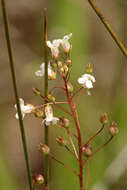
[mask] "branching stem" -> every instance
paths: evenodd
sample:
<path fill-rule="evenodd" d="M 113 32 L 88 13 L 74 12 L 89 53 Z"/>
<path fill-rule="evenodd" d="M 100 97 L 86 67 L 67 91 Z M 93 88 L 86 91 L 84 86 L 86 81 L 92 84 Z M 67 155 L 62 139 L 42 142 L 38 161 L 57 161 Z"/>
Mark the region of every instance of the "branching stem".
<path fill-rule="evenodd" d="M 81 134 L 80 127 L 76 111 L 75 112 L 75 108 L 73 104 L 72 105 L 71 97 L 68 91 L 66 78 L 63 76 L 63 78 L 65 86 L 66 94 L 67 98 L 70 108 L 70 109 L 72 113 L 72 114 L 75 124 L 77 130 L 78 138 L 79 155 L 78 157 L 79 159 L 78 158 L 79 164 L 79 173 L 80 171 L 79 178 L 80 186 L 80 190 L 83 190 L 83 170 L 82 155 L 82 139 Z"/>

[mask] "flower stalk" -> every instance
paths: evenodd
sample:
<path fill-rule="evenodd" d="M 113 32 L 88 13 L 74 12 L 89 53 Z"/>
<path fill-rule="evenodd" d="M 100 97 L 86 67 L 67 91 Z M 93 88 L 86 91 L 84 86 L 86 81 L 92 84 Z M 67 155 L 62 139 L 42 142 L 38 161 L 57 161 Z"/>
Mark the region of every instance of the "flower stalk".
<path fill-rule="evenodd" d="M 14 60 L 12 47 L 11 42 L 9 28 L 7 12 L 6 7 L 5 0 L 1 0 L 1 4 L 3 17 L 5 33 L 6 37 L 8 52 L 9 56 L 10 66 L 11 73 L 13 86 L 15 96 L 17 107 L 17 109 L 19 120 L 20 129 L 22 141 L 24 152 L 25 161 L 26 165 L 27 173 L 29 184 L 29 189 L 31 190 L 35 189 L 33 187 L 31 171 L 29 159 L 27 147 L 26 137 L 25 133 L 24 126 L 22 118 L 22 114 L 20 106 L 18 91 L 17 86 L 15 70 L 14 65 Z"/>

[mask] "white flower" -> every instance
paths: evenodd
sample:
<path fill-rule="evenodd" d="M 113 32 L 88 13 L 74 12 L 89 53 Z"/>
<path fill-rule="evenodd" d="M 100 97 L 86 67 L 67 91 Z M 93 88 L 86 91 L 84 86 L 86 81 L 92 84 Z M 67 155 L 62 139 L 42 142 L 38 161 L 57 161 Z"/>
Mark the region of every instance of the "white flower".
<path fill-rule="evenodd" d="M 85 74 L 83 75 L 79 78 L 78 79 L 78 83 L 82 85 L 80 86 L 84 86 L 82 87 L 89 89 L 93 88 L 93 84 L 95 81 L 95 77 L 93 75 L 89 74 Z"/>
<path fill-rule="evenodd" d="M 40 70 L 37 70 L 35 73 L 36 76 L 40 77 L 44 76 L 45 72 L 45 63 L 42 63 L 40 66 Z M 48 79 L 55 79 L 56 78 L 56 74 L 52 69 L 50 65 L 50 63 L 48 63 Z"/>
<path fill-rule="evenodd" d="M 68 34 L 70 35 L 65 35 L 63 39 L 62 40 L 61 44 L 65 52 L 68 53 L 70 51 L 71 47 L 71 46 L 68 40 L 72 37 L 72 33 Z"/>
<path fill-rule="evenodd" d="M 20 98 L 19 100 L 20 104 L 21 111 L 22 115 L 22 120 L 24 118 L 25 114 L 28 114 L 33 112 L 34 108 L 34 106 L 30 104 L 24 105 L 24 100 Z M 19 116 L 17 112 L 16 115 L 16 119 L 19 119 Z M 15 103 L 14 107 L 16 108 L 17 111 L 17 105 Z"/>
<path fill-rule="evenodd" d="M 53 117 L 53 111 L 51 106 L 49 105 L 48 104 L 45 108 L 45 114 L 46 118 L 44 119 L 42 123 L 43 123 L 44 121 L 47 126 L 52 125 L 56 125 L 58 120 L 60 119 L 56 117 Z"/>
<path fill-rule="evenodd" d="M 54 42 L 48 41 L 47 42 L 47 46 L 51 49 L 52 57 L 56 59 L 58 58 L 59 54 L 59 47 L 61 43 L 61 40 L 59 39 L 55 40 L 52 41 Z"/>

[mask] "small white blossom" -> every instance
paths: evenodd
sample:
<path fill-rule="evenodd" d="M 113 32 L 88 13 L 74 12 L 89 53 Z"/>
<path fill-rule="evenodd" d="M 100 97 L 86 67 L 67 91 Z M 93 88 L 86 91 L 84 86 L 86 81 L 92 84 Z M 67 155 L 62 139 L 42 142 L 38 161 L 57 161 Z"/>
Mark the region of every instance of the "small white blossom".
<path fill-rule="evenodd" d="M 21 97 L 19 100 L 20 101 L 20 105 L 22 116 L 22 120 L 24 118 L 25 114 L 28 114 L 33 112 L 34 108 L 34 106 L 30 104 L 24 105 L 24 101 Z M 19 119 L 19 116 L 17 112 L 16 115 L 16 119 Z M 14 107 L 16 108 L 17 111 L 17 105 L 15 103 Z"/>
<path fill-rule="evenodd" d="M 42 63 L 40 66 L 40 70 L 37 70 L 35 73 L 36 76 L 40 77 L 44 76 L 45 72 L 45 63 Z M 48 79 L 55 79 L 56 78 L 56 74 L 52 69 L 50 65 L 50 63 L 48 63 Z"/>
<path fill-rule="evenodd" d="M 72 37 L 72 33 L 68 34 L 70 35 L 65 35 L 61 42 L 61 44 L 65 52 L 68 53 L 70 51 L 71 47 L 70 42 L 69 44 L 69 39 Z"/>
<path fill-rule="evenodd" d="M 89 89 L 93 88 L 93 83 L 95 83 L 95 77 L 93 75 L 89 74 L 85 74 L 83 75 L 79 78 L 78 79 L 78 83 L 85 88 Z"/>
<path fill-rule="evenodd" d="M 62 40 L 58 39 L 57 40 L 53 40 L 51 43 L 51 41 L 47 41 L 47 46 L 51 49 L 52 57 L 56 59 L 58 58 L 59 54 L 59 47 L 61 43 Z"/>
<path fill-rule="evenodd" d="M 44 121 L 47 126 L 52 125 L 56 125 L 58 120 L 60 119 L 56 117 L 53 117 L 53 111 L 51 106 L 49 105 L 48 104 L 45 108 L 45 114 L 46 118 L 44 119 L 42 123 L 43 123 Z"/>

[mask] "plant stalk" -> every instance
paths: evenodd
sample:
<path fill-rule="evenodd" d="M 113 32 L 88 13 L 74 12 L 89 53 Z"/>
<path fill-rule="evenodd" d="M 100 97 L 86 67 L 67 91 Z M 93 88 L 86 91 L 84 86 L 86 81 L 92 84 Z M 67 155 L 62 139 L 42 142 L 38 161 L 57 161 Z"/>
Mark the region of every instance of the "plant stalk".
<path fill-rule="evenodd" d="M 122 53 L 123 53 L 126 58 L 127 58 L 127 49 L 123 44 L 117 35 L 114 31 L 110 24 L 109 23 L 104 17 L 102 13 L 99 9 L 94 1 L 95 0 L 88 0 L 89 3 L 97 15 L 100 19 L 102 23 L 103 23 L 105 27 L 108 31 L 112 37 L 114 41 L 115 41 L 117 45 L 120 49 Z"/>
<path fill-rule="evenodd" d="M 47 100 L 48 95 L 48 62 L 47 47 L 47 43 L 46 45 L 47 39 L 47 23 L 46 10 L 44 10 L 44 55 L 45 69 L 45 73 L 44 88 L 44 92 L 45 100 L 46 98 Z M 45 184 L 47 188 L 49 185 L 49 158 L 46 154 L 45 159 Z M 49 129 L 47 125 L 46 124 L 44 130 L 45 130 L 44 134 L 45 132 L 45 143 L 48 147 L 49 143 Z M 45 102 L 46 104 L 47 102 L 47 101 L 46 99 Z"/>
<path fill-rule="evenodd" d="M 1 0 L 1 4 L 3 17 L 5 33 L 6 37 L 8 52 L 9 56 L 10 66 L 11 73 L 13 86 L 16 102 L 17 106 L 17 110 L 19 118 L 20 131 L 21 133 L 22 141 L 24 152 L 25 159 L 27 172 L 28 177 L 29 185 L 30 190 L 33 190 L 32 177 L 31 170 L 30 166 L 28 153 L 27 146 L 26 138 L 22 116 L 20 105 L 18 91 L 17 87 L 15 71 L 14 64 L 14 60 L 12 47 L 11 42 L 9 28 L 7 13 L 6 8 L 5 0 Z"/>

